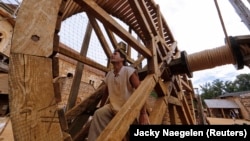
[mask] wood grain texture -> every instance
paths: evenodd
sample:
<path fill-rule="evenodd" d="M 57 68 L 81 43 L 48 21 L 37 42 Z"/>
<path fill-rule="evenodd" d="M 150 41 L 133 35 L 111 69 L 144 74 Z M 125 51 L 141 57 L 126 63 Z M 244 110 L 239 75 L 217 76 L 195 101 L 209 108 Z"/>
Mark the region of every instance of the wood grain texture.
<path fill-rule="evenodd" d="M 52 63 L 51 59 L 47 58 L 20 54 L 12 54 L 11 59 L 9 76 L 10 76 L 9 82 L 10 88 L 10 111 L 12 124 L 14 135 L 15 140 L 20 141 L 26 141 L 30 140 L 43 141 L 43 140 L 50 141 L 57 141 L 62 140 L 62 135 L 58 118 L 57 110 L 57 106 L 55 101 L 51 67 Z"/>
<path fill-rule="evenodd" d="M 23 0 L 22 5 L 19 10 L 15 26 L 14 31 L 12 42 L 11 52 L 18 53 L 34 55 L 41 56 L 45 56 L 47 57 L 51 55 L 53 51 L 53 45 L 54 35 L 55 31 L 59 7 L 60 9 L 61 0 L 52 1 L 44 0 Z"/>

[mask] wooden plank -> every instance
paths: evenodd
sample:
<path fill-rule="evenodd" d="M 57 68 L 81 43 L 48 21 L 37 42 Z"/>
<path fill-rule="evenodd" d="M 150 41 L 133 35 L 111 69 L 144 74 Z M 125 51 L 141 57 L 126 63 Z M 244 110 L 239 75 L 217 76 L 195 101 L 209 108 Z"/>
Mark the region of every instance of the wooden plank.
<path fill-rule="evenodd" d="M 172 125 L 176 125 L 178 120 L 176 109 L 176 106 L 171 104 L 169 104 L 169 116 L 170 122 Z"/>
<path fill-rule="evenodd" d="M 152 32 L 149 25 L 148 24 L 147 20 L 145 16 L 145 12 L 144 14 L 145 11 L 142 11 L 142 9 L 140 5 L 139 6 L 139 1 L 132 0 L 128 0 L 128 1 L 130 4 L 131 8 L 133 12 L 132 16 L 133 14 L 136 18 L 138 23 L 136 24 L 139 24 L 142 31 L 144 32 L 147 39 L 148 40 L 152 38 Z"/>
<path fill-rule="evenodd" d="M 162 20 L 161 13 L 159 5 L 156 6 L 157 14 L 156 13 L 157 17 L 158 22 L 157 20 L 158 24 L 158 31 L 161 38 L 165 35 L 163 33 L 163 29 Z"/>
<path fill-rule="evenodd" d="M 68 125 L 65 115 L 64 110 L 65 109 L 61 108 L 59 109 L 58 110 L 58 116 L 61 128 L 63 131 L 67 131 L 68 129 Z"/>
<path fill-rule="evenodd" d="M 192 92 L 193 90 L 184 80 L 180 80 L 181 83 L 184 89 L 189 92 Z"/>
<path fill-rule="evenodd" d="M 7 12 L 6 7 L 5 9 L 3 5 L 5 4 L 1 3 L 0 4 L 0 14 L 1 16 L 6 18 L 7 22 L 10 23 L 12 27 L 14 27 L 16 20 L 15 22 L 15 18 L 13 18 L 13 15 L 11 13 Z"/>
<path fill-rule="evenodd" d="M 114 13 L 112 12 L 116 13 L 119 9 L 119 7 L 127 3 L 127 1 L 121 0 L 113 0 L 105 1 L 101 0 L 102 2 L 103 3 L 97 2 L 98 4 L 99 5 L 106 10 L 110 12 L 108 13 Z"/>
<path fill-rule="evenodd" d="M 59 68 L 60 70 L 59 65 L 59 57 L 55 56 L 57 57 L 52 57 L 52 65 L 53 63 L 52 68 L 53 72 L 52 70 L 53 78 L 59 77 L 59 72 L 60 72 Z"/>
<path fill-rule="evenodd" d="M 58 12 L 62 0 L 53 1 L 43 0 L 38 1 L 36 0 L 27 0 L 22 2 L 22 5 L 19 10 L 15 26 L 13 35 L 12 42 L 11 52 L 16 53 L 28 54 L 32 55 L 43 56 L 49 57 L 53 52 L 53 42 L 56 24 L 57 20 Z M 29 11 L 32 9 L 32 12 Z"/>
<path fill-rule="evenodd" d="M 90 121 L 85 124 L 85 125 L 77 134 L 73 139 L 75 141 L 81 141 L 87 137 L 88 135 L 89 129 L 91 122 L 92 121 Z"/>
<path fill-rule="evenodd" d="M 148 48 L 149 48 L 153 56 L 150 58 L 148 58 L 148 66 L 147 64 L 148 69 L 148 73 L 153 74 L 158 74 L 156 75 L 160 76 L 160 73 L 158 63 L 157 57 L 156 44 L 154 41 L 154 39 L 151 39 L 151 41 L 148 41 L 147 49 Z"/>
<path fill-rule="evenodd" d="M 103 71 L 106 72 L 110 71 L 109 70 L 109 69 L 98 63 L 90 59 L 85 56 L 81 56 L 81 55 L 74 52 L 70 51 L 67 49 L 60 47 L 58 48 L 54 48 L 56 52 L 57 52 L 68 57 L 76 60 L 90 66 Z"/>
<path fill-rule="evenodd" d="M 62 0 L 62 1 L 59 8 L 58 13 L 58 15 L 55 28 L 55 34 L 59 34 L 57 33 L 60 31 L 61 25 L 62 20 L 63 22 L 63 16 L 62 18 L 63 12 L 65 9 L 66 3 L 67 1 L 66 0 Z"/>
<path fill-rule="evenodd" d="M 167 103 L 165 101 L 165 97 L 160 97 L 159 99 L 158 97 L 153 108 L 153 110 L 154 111 L 150 112 L 149 116 L 150 114 L 149 120 L 150 118 L 150 124 L 162 124 L 163 119 L 164 115 L 164 114 L 166 111 L 167 105 L 166 107 Z"/>
<path fill-rule="evenodd" d="M 169 109 L 169 105 L 166 101 L 167 106 L 166 109 L 166 113 L 165 111 L 162 123 L 164 125 L 170 125 L 171 124 L 170 121 L 170 114 Z"/>
<path fill-rule="evenodd" d="M 120 13 L 124 11 L 125 13 L 130 11 L 127 10 L 131 10 L 129 7 L 129 3 L 126 1 L 119 0 L 123 2 L 124 3 L 116 4 L 118 6 L 116 7 L 111 8 L 115 11 L 111 11 L 114 12 L 120 15 L 120 14 L 123 15 L 124 15 L 124 13 Z M 113 0 L 114 3 L 118 2 L 114 0 Z M 105 6 L 105 9 L 109 8 Z M 111 5 L 109 4 L 108 4 L 109 6 Z"/>
<path fill-rule="evenodd" d="M 103 82 L 98 89 L 92 94 L 87 98 L 77 105 L 68 111 L 66 113 L 66 117 L 68 121 L 69 119 L 69 121 L 73 119 L 77 116 L 88 110 L 90 104 L 91 106 L 92 104 L 97 102 L 101 99 L 103 94 L 106 87 Z"/>
<path fill-rule="evenodd" d="M 152 15 L 156 15 L 157 11 L 155 9 L 150 11 L 152 12 L 150 14 L 149 9 L 146 4 L 145 1 L 137 1 L 139 2 L 143 12 L 146 20 L 143 22 L 147 21 L 148 24 L 152 33 L 150 33 L 154 35 L 152 36 L 157 36 L 158 34 L 155 22 L 154 21 Z"/>
<path fill-rule="evenodd" d="M 135 67 L 136 69 L 136 67 L 140 69 L 142 68 L 140 66 L 142 62 L 145 58 L 142 56 L 140 56 L 136 61 L 135 60 L 133 64 L 131 64 L 131 67 Z"/>
<path fill-rule="evenodd" d="M 80 5 L 84 7 L 85 7 L 86 12 L 90 13 L 108 27 L 125 41 L 130 44 L 134 49 L 146 57 L 152 57 L 152 55 L 149 49 L 148 49 L 141 44 L 128 32 L 119 24 L 105 11 L 101 8 L 92 0 L 73 0 L 75 1 Z"/>
<path fill-rule="evenodd" d="M 187 123 L 190 124 L 195 124 L 195 118 L 193 114 L 192 113 L 191 109 L 188 104 L 185 96 L 183 96 L 182 99 L 182 108 L 181 106 L 182 110 L 181 108 L 182 112 L 180 112 L 184 115 L 180 117 L 184 118 L 183 119 L 182 122 L 183 120 L 185 125 Z"/>
<path fill-rule="evenodd" d="M 232 5 L 234 8 L 236 12 L 241 19 L 241 20 L 250 31 L 250 24 L 249 26 L 250 20 L 249 15 L 250 17 L 250 12 L 248 6 L 248 5 L 247 5 L 242 1 L 244 0 L 229 0 Z M 248 3 L 249 4 L 249 0 Z"/>
<path fill-rule="evenodd" d="M 230 118 L 220 118 L 206 117 L 207 120 L 209 125 L 235 125 L 233 124 L 242 125 L 250 125 L 250 121 L 248 120 L 236 119 L 234 120 Z"/>
<path fill-rule="evenodd" d="M 74 107 L 76 102 L 79 90 L 80 85 L 82 78 L 83 71 L 84 67 L 84 64 L 80 62 L 77 62 L 77 65 L 75 71 L 75 75 L 72 84 L 69 97 L 67 105 L 66 110 L 68 110 Z M 90 40 L 92 32 L 92 27 L 90 23 L 88 23 L 87 27 L 83 41 L 80 53 L 81 56 L 87 56 L 87 52 L 89 45 Z"/>
<path fill-rule="evenodd" d="M 102 47 L 103 47 L 104 53 L 105 51 L 106 56 L 111 56 L 112 53 L 109 47 L 108 43 L 105 38 L 104 34 L 103 34 L 101 29 L 94 17 L 90 14 L 87 13 L 87 15 L 91 24 L 93 27 L 98 39 L 99 39 L 100 42 Z"/>
<path fill-rule="evenodd" d="M 182 107 L 184 106 L 176 106 L 176 108 L 180 121 L 182 125 L 189 125 L 190 124 L 187 113 L 186 114 L 185 108 Z"/>
<path fill-rule="evenodd" d="M 55 100 L 53 84 L 52 69 L 52 62 L 50 58 L 32 56 L 28 55 L 18 54 L 12 53 L 10 57 L 11 59 L 9 75 L 9 80 L 10 92 L 9 96 L 10 104 L 10 111 L 11 119 L 13 130 L 15 140 L 22 141 L 32 140 L 41 141 L 45 139 L 48 141 L 62 141 L 62 134 L 57 114 L 57 106 Z"/>
<path fill-rule="evenodd" d="M 160 79 L 156 85 L 155 89 L 159 97 L 164 96 L 170 96 L 170 92 L 172 89 L 172 82 L 170 81 L 164 82 L 161 80 Z"/>
<path fill-rule="evenodd" d="M 192 95 L 194 94 L 190 92 L 186 94 L 185 94 L 184 98 L 185 96 L 185 98 L 190 111 L 190 115 L 192 119 L 194 124 L 196 123 L 196 117 L 195 119 L 196 115 L 195 112 L 194 97 Z"/>
<path fill-rule="evenodd" d="M 167 99 L 168 103 L 171 104 L 178 106 L 182 106 L 182 105 L 181 101 L 177 98 L 173 96 L 169 96 Z"/>
<path fill-rule="evenodd" d="M 71 136 L 69 136 L 71 135 L 65 132 L 63 132 L 63 141 L 73 141 Z"/>
<path fill-rule="evenodd" d="M 79 132 L 81 132 L 81 129 L 85 126 L 83 126 L 88 120 L 91 115 L 89 114 L 85 114 L 85 113 L 81 115 L 79 115 L 74 119 L 73 123 L 71 123 L 68 131 L 72 138 L 76 138 Z M 94 110 L 96 106 L 96 105 L 95 103 L 94 107 L 95 105 Z"/>
<path fill-rule="evenodd" d="M 78 5 L 78 4 L 71 0 L 63 0 L 66 1 L 65 8 L 66 9 L 63 9 L 62 19 L 65 20 L 71 16 L 78 13 L 82 12 L 84 9 Z M 60 14 L 62 12 L 61 10 Z"/>
<path fill-rule="evenodd" d="M 61 91 L 60 84 L 59 82 L 55 80 L 53 83 L 55 98 L 56 102 L 58 103 L 62 101 Z"/>
<path fill-rule="evenodd" d="M 178 78 L 181 82 L 182 85 L 181 90 L 179 93 L 179 95 L 183 96 L 180 98 L 179 96 L 179 99 L 182 99 L 182 108 L 183 112 L 182 113 L 186 115 L 181 117 L 186 117 L 187 123 L 190 124 L 195 124 L 195 119 L 193 113 L 192 113 L 190 105 L 188 104 L 188 100 L 186 99 L 187 97 L 185 96 L 189 94 L 187 93 L 193 92 L 193 88 L 192 90 L 191 87 L 189 87 L 189 86 L 187 83 L 186 84 L 184 80 L 186 79 L 187 81 L 187 79 L 186 75 L 182 76 L 183 77 L 179 76 Z M 189 88 L 189 89 L 188 90 L 184 88 Z"/>
<path fill-rule="evenodd" d="M 115 36 L 111 30 L 109 29 L 104 25 L 103 25 L 109 38 L 113 48 L 115 49 L 117 48 L 115 48 L 118 43 Z"/>
<path fill-rule="evenodd" d="M 130 126 L 138 115 L 141 109 L 145 103 L 148 97 L 152 91 L 156 84 L 155 77 L 152 73 L 146 77 L 135 91 L 130 97 L 120 110 L 106 127 L 99 137 L 98 136 L 97 141 L 103 141 L 118 140 L 122 140 L 126 134 Z"/>

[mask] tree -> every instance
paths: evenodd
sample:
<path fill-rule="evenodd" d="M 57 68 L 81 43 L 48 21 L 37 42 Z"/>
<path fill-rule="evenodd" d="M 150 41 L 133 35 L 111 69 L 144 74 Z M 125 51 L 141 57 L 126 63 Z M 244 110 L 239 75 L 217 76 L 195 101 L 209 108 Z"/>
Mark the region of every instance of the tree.
<path fill-rule="evenodd" d="M 226 92 L 224 86 L 225 88 L 224 83 L 222 80 L 217 79 L 213 81 L 212 84 L 211 88 L 212 90 L 215 94 L 214 93 L 215 97 L 217 97 L 221 95 Z"/>
<path fill-rule="evenodd" d="M 225 81 L 225 82 L 221 80 L 217 79 L 215 80 L 211 83 L 207 82 L 203 85 L 200 85 L 201 91 L 201 96 L 202 100 L 206 99 L 210 99 L 215 98 L 226 93 L 238 92 L 245 91 L 249 91 L 250 89 L 250 74 L 241 74 L 235 77 L 237 78 L 233 81 Z"/>
<path fill-rule="evenodd" d="M 201 90 L 201 96 L 202 100 L 205 99 L 210 99 L 214 97 L 214 93 L 212 89 L 211 90 L 211 85 L 208 81 L 208 83 L 203 84 L 205 85 L 200 86 Z"/>
<path fill-rule="evenodd" d="M 236 84 L 234 82 L 230 81 L 225 81 L 224 83 L 225 91 L 229 93 L 236 92 L 237 91 L 236 88 Z"/>
<path fill-rule="evenodd" d="M 236 86 L 236 91 L 239 91 L 237 92 L 242 91 L 246 91 L 250 90 L 250 74 L 241 74 L 237 76 L 236 75 L 236 80 L 234 82 Z"/>

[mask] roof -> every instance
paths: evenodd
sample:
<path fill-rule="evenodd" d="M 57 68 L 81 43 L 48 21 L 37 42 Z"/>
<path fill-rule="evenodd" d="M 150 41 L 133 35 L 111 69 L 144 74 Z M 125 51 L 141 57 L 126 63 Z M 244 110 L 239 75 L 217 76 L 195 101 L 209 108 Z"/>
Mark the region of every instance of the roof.
<path fill-rule="evenodd" d="M 230 118 L 218 118 L 210 117 L 206 117 L 207 120 L 209 125 L 236 125 L 234 124 L 241 125 L 250 125 L 250 122 L 246 120 L 242 119 L 236 119 L 234 120 Z"/>
<path fill-rule="evenodd" d="M 232 97 L 230 96 L 238 97 L 236 96 L 240 97 L 238 96 L 243 95 L 250 94 L 250 91 L 243 91 L 241 92 L 227 93 L 220 96 L 218 97 Z"/>
<path fill-rule="evenodd" d="M 208 108 L 239 108 L 239 107 L 234 101 L 225 99 L 205 99 L 204 101 Z"/>

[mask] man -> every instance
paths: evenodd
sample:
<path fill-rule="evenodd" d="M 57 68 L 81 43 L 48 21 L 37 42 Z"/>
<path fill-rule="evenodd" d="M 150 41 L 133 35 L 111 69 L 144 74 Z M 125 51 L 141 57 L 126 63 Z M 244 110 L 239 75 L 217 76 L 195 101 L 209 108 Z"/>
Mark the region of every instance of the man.
<path fill-rule="evenodd" d="M 109 97 L 109 103 L 96 110 L 93 116 L 93 118 L 90 127 L 88 137 L 88 141 L 95 141 L 102 131 L 112 119 L 114 116 L 121 108 L 128 99 L 135 89 L 140 85 L 140 81 L 137 73 L 135 69 L 131 67 L 126 66 L 126 57 L 124 53 L 120 50 L 115 50 L 110 59 L 110 60 L 113 65 L 113 70 L 107 73 L 106 77 L 104 81 L 106 85 L 106 94 L 108 94 L 109 95 L 105 97 Z M 148 116 L 146 110 L 146 106 L 144 106 L 140 112 L 139 121 L 140 124 L 149 124 L 149 121 Z"/>

